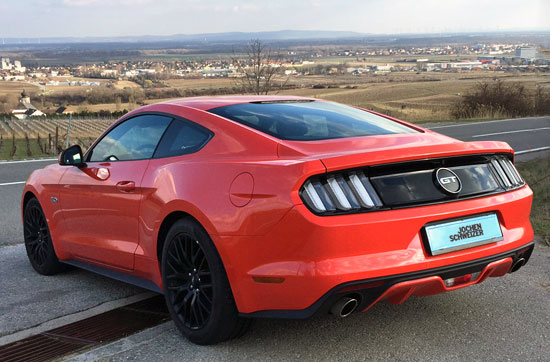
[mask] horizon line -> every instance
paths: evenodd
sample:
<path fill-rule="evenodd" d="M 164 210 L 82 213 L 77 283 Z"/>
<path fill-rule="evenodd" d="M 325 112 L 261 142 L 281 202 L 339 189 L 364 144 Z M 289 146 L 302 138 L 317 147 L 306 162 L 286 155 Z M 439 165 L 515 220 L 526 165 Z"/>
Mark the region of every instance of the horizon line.
<path fill-rule="evenodd" d="M 542 32 L 540 33 L 550 32 L 550 27 L 548 28 L 521 28 L 499 29 L 473 30 L 447 31 L 419 32 L 406 32 L 384 33 L 361 32 L 350 30 L 321 30 L 299 29 L 287 29 L 259 31 L 234 31 L 201 33 L 184 33 L 162 34 L 147 34 L 107 35 L 92 35 L 72 36 L 68 35 L 50 36 L 23 36 L 19 37 L 7 36 L 0 37 L 3 40 L 30 40 L 35 39 L 39 40 L 56 39 L 109 39 L 132 38 L 165 38 L 183 36 L 191 37 L 194 36 L 206 36 L 236 34 L 263 34 L 289 32 L 324 33 L 344 33 L 357 34 L 352 36 L 343 36 L 339 38 L 344 38 L 367 36 L 389 36 L 422 35 L 447 35 L 470 34 L 507 33 L 511 32 L 515 33 L 524 32 Z M 285 40 L 302 40 L 307 38 L 292 37 Z M 329 37 L 339 39 L 338 35 Z M 268 40 L 284 40 L 286 39 L 265 39 Z M 317 39 L 324 38 L 322 36 Z"/>

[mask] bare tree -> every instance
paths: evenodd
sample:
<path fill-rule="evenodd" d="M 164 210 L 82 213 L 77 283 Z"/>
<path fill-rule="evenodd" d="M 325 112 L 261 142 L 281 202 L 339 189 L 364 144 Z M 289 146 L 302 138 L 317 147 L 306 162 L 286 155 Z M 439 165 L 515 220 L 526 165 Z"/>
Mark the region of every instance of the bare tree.
<path fill-rule="evenodd" d="M 239 78 L 237 82 L 243 93 L 263 94 L 267 94 L 275 88 L 275 77 L 282 72 L 283 68 L 275 64 L 275 56 L 270 49 L 265 46 L 259 39 L 254 39 L 249 42 L 247 46 L 245 59 L 234 54 L 232 61 L 236 67 L 239 73 L 244 75 Z M 289 78 L 280 84 L 277 90 L 279 90 L 285 86 Z"/>

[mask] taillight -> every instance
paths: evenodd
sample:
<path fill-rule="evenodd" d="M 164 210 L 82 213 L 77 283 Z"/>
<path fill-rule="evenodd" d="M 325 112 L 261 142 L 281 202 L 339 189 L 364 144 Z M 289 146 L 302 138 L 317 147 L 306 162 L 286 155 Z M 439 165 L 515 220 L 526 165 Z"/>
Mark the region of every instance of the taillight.
<path fill-rule="evenodd" d="M 514 188 L 523 185 L 524 181 L 521 177 L 519 173 L 511 161 L 507 157 L 503 156 L 498 156 L 490 161 L 503 184 L 507 188 Z"/>
<path fill-rule="evenodd" d="M 365 175 L 363 171 L 351 171 L 326 175 L 314 176 L 306 181 L 300 190 L 300 194 L 305 204 L 313 211 L 320 214 L 326 214 L 338 212 L 355 211 L 374 209 L 382 206 L 382 203 L 368 179 Z"/>

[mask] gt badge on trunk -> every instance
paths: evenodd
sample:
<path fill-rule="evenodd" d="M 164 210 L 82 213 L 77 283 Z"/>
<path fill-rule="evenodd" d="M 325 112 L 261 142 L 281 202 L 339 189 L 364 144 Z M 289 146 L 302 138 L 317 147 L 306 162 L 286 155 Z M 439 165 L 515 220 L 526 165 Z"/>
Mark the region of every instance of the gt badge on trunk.
<path fill-rule="evenodd" d="M 450 170 L 446 168 L 438 168 L 435 173 L 434 181 L 437 187 L 441 189 L 444 192 L 451 195 L 456 195 L 462 190 L 462 185 L 460 180 L 457 174 Z"/>

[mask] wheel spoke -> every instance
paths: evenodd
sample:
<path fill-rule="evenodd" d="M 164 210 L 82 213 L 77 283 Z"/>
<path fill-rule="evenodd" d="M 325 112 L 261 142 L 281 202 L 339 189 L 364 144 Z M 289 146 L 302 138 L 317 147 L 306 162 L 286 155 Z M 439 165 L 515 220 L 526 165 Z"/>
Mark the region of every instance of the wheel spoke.
<path fill-rule="evenodd" d="M 192 255 L 192 261 L 194 265 L 197 265 L 197 258 L 201 251 L 201 250 L 202 249 L 198 248 L 197 249 Z"/>
<path fill-rule="evenodd" d="M 35 243 L 28 244 L 29 250 L 30 248 L 29 253 L 32 258 L 35 258 L 37 247 L 38 249 L 38 245 L 35 241 Z"/>
<path fill-rule="evenodd" d="M 178 303 L 174 302 L 174 304 L 176 304 L 175 310 L 176 314 L 180 314 L 183 309 L 185 312 L 185 303 L 182 299 L 182 301 Z"/>
<path fill-rule="evenodd" d="M 39 221 L 38 210 L 36 208 L 32 208 L 31 211 L 31 218 L 32 222 L 34 225 L 38 225 Z"/>
<path fill-rule="evenodd" d="M 27 218 L 24 223 L 26 228 L 28 227 L 29 228 L 35 228 L 35 226 L 33 222 L 28 218 Z"/>
<path fill-rule="evenodd" d="M 202 290 L 201 291 L 200 297 L 205 299 L 207 303 L 211 306 L 212 305 L 212 301 L 210 297 L 207 292 L 206 292 Z"/>
<path fill-rule="evenodd" d="M 199 267 L 198 269 L 202 275 L 203 272 L 204 274 L 203 269 L 206 262 L 206 258 L 203 254 L 203 257 L 199 263 Z"/>
<path fill-rule="evenodd" d="M 189 298 L 191 298 L 193 294 L 191 293 L 189 293 L 184 297 L 183 302 L 185 304 L 187 304 L 189 302 Z"/>
<path fill-rule="evenodd" d="M 181 261 L 178 255 L 177 256 L 177 251 L 174 252 L 170 251 L 168 253 L 168 258 L 175 261 L 179 263 L 181 263 Z"/>
<path fill-rule="evenodd" d="M 43 245 L 39 245 L 37 249 L 36 256 L 37 254 L 37 263 L 41 265 L 44 262 L 45 258 L 45 252 L 43 247 L 41 246 Z"/>
<path fill-rule="evenodd" d="M 185 245 L 186 246 L 185 251 L 186 249 L 184 256 L 185 256 L 185 260 L 190 264 L 188 265 L 194 266 L 193 259 L 192 261 L 193 249 L 193 242 L 187 239 Z"/>
<path fill-rule="evenodd" d="M 208 299 L 207 298 L 204 293 L 200 293 L 197 299 L 197 301 L 198 305 L 208 313 L 209 313 L 209 309 L 212 303 L 208 302 L 209 306 L 208 304 L 207 306 L 203 300 L 203 298 L 206 299 Z"/>
<path fill-rule="evenodd" d="M 171 261 L 169 260 L 167 260 L 167 266 L 175 273 L 179 273 L 178 270 L 179 270 L 178 266 L 173 265 Z"/>
<path fill-rule="evenodd" d="M 196 294 L 193 294 L 193 296 L 190 303 L 191 311 L 194 317 L 196 324 L 196 326 L 200 326 L 202 323 L 201 317 L 199 316 L 198 309 L 195 303 L 196 299 L 197 299 Z"/>
<path fill-rule="evenodd" d="M 176 246 L 173 250 L 172 249 L 174 257 L 173 258 L 180 264 L 182 264 L 183 260 L 182 258 L 182 254 L 181 254 L 179 249 L 177 245 Z"/>
<path fill-rule="evenodd" d="M 174 270 L 174 274 L 170 275 L 169 274 L 166 278 L 169 280 L 178 279 L 187 281 L 188 279 L 188 277 L 184 274 Z"/>
<path fill-rule="evenodd" d="M 191 262 L 188 258 L 188 254 L 186 250 L 186 244 L 184 239 L 183 241 L 180 237 L 179 240 L 177 247 L 176 245 L 176 249 L 181 256 L 181 263 L 185 265 L 187 268 L 191 268 L 191 270 L 193 266 Z"/>
<path fill-rule="evenodd" d="M 36 248 L 38 244 L 38 239 L 33 239 L 35 240 L 31 240 L 27 241 L 27 246 L 31 248 L 32 249 Z"/>
<path fill-rule="evenodd" d="M 37 234 L 33 233 L 30 230 L 26 238 L 26 242 L 29 243 L 33 243 L 37 242 L 39 238 Z"/>
<path fill-rule="evenodd" d="M 194 303 L 195 308 L 196 312 L 200 319 L 200 324 L 203 324 L 207 317 L 208 313 L 204 313 L 203 315 L 203 309 L 200 304 L 198 295 Z"/>

